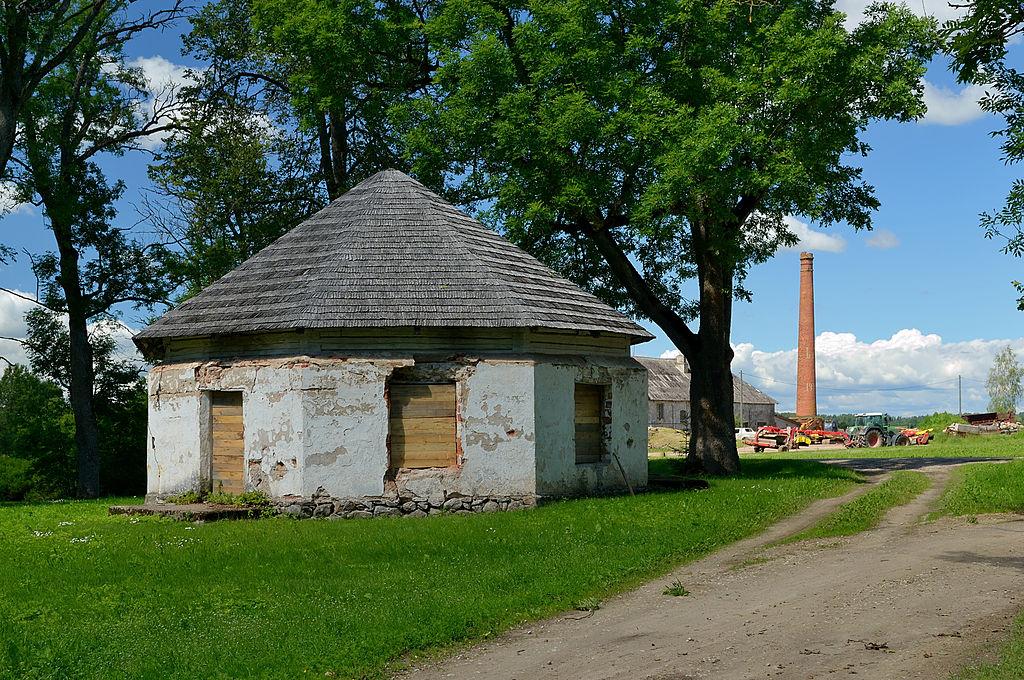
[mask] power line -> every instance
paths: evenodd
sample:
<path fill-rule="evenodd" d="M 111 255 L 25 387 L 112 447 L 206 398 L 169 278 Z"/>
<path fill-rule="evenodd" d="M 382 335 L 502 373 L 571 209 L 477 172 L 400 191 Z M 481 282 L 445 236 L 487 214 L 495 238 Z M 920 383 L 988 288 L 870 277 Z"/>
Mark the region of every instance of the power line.
<path fill-rule="evenodd" d="M 861 393 L 910 391 L 924 389 L 953 382 L 958 378 L 950 378 L 944 380 L 913 385 L 866 388 L 818 387 L 818 391 L 846 393 Z M 747 381 L 753 380 L 761 382 L 762 384 L 768 382 L 796 387 L 796 384 L 768 377 L 754 376 L 746 376 Z"/>

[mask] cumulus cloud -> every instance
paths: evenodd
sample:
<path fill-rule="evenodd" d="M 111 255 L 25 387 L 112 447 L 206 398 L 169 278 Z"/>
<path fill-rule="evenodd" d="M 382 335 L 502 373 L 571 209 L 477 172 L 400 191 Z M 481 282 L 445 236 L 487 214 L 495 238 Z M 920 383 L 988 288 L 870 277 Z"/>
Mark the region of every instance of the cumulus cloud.
<path fill-rule="evenodd" d="M 869 247 L 880 249 L 890 249 L 898 247 L 900 244 L 898 237 L 891 231 L 883 229 L 877 229 L 872 232 L 872 236 L 868 238 L 866 242 Z"/>
<path fill-rule="evenodd" d="M 27 332 L 24 320 L 24 315 L 34 304 L 5 291 L 0 291 L 0 337 L 7 338 L 24 338 Z M 0 357 L 12 363 L 27 363 L 27 359 L 21 344 L 15 340 L 5 339 L 0 339 Z M 4 361 L 0 361 L 0 373 L 4 370 L 8 364 Z M 31 294 L 15 291 L 30 298 Z"/>
<path fill-rule="evenodd" d="M 784 218 L 786 226 L 800 241 L 790 249 L 821 252 L 832 252 L 836 253 L 844 251 L 846 247 L 846 240 L 841 236 L 826 233 L 812 229 L 808 224 L 792 216 L 788 216 Z"/>
<path fill-rule="evenodd" d="M 0 357 L 6 361 L 0 360 L 0 374 L 7 368 L 7 360 L 12 363 L 29 364 L 23 347 L 18 340 L 27 337 L 27 326 L 24 319 L 24 314 L 36 305 L 28 299 L 34 297 L 31 293 L 15 290 L 18 295 L 14 295 L 6 291 L 0 291 L 0 338 L 10 338 L 0 340 Z M 105 331 L 113 335 L 116 343 L 116 354 L 120 357 L 139 362 L 143 361 L 131 340 L 134 331 L 123 324 L 113 321 L 104 321 L 90 326 L 90 332 L 102 323 Z"/>
<path fill-rule="evenodd" d="M 975 120 L 983 116 L 984 112 L 981 108 L 979 102 L 985 93 L 984 87 L 980 85 L 970 85 L 958 90 L 933 84 L 924 79 L 924 101 L 928 110 L 921 122 L 942 125 L 957 125 Z"/>
<path fill-rule="evenodd" d="M 140 70 L 150 97 L 139 105 L 139 116 L 144 120 L 152 120 L 157 117 L 163 118 L 163 122 L 178 115 L 177 93 L 182 87 L 190 82 L 192 70 L 184 66 L 174 63 L 162 56 L 157 55 L 149 57 L 138 57 L 125 63 L 128 68 Z M 165 131 L 144 137 L 139 141 L 143 147 L 152 150 L 161 147 L 170 133 Z"/>
<path fill-rule="evenodd" d="M 949 0 L 915 0 L 903 3 L 913 12 L 919 16 L 925 15 L 933 17 L 940 23 L 959 17 L 964 12 L 964 8 L 951 6 Z M 848 29 L 852 29 L 863 21 L 866 8 L 875 2 L 875 0 L 839 0 L 836 4 L 836 9 L 845 13 L 847 17 L 845 24 Z"/>
<path fill-rule="evenodd" d="M 914 414 L 957 410 L 957 375 L 963 375 L 964 410 L 985 410 L 987 403 L 984 381 L 996 353 L 1008 344 L 1019 354 L 1024 355 L 1024 338 L 995 340 L 976 340 L 948 343 L 936 334 L 927 334 L 912 328 L 900 330 L 889 338 L 870 341 L 861 340 L 851 333 L 822 332 L 816 339 L 819 412 L 829 413 L 869 411 L 879 410 L 897 414 Z M 793 410 L 795 402 L 796 349 L 765 352 L 748 343 L 734 345 L 733 372 L 743 371 L 753 384 L 780 401 L 779 410 Z"/>

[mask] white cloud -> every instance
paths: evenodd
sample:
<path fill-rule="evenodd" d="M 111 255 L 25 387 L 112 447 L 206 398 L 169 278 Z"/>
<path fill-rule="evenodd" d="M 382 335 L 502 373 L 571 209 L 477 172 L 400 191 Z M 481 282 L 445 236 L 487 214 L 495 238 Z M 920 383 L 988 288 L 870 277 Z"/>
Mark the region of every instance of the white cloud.
<path fill-rule="evenodd" d="M 911 0 L 903 3 L 913 12 L 919 16 L 925 15 L 934 17 L 940 24 L 958 17 L 964 12 L 964 8 L 956 8 L 951 6 L 949 0 Z M 843 12 L 847 15 L 846 24 L 847 29 L 851 29 L 857 26 L 863 19 L 866 8 L 877 0 L 839 0 L 836 4 L 836 9 Z"/>
<path fill-rule="evenodd" d="M 921 122 L 942 125 L 957 125 L 975 120 L 985 115 L 978 102 L 985 94 L 984 86 L 979 85 L 970 85 L 960 90 L 956 90 L 943 86 L 937 86 L 924 79 L 924 101 L 928 110 Z"/>
<path fill-rule="evenodd" d="M 875 229 L 871 237 L 867 239 L 866 243 L 870 247 L 883 250 L 895 248 L 900 245 L 900 240 L 893 232 L 883 229 Z"/>
<path fill-rule="evenodd" d="M 34 304 L 5 291 L 0 291 L 0 336 L 8 338 L 22 338 L 26 336 L 27 330 L 24 320 L 24 315 Z M 14 363 L 27 363 L 27 359 L 21 344 L 14 340 L 2 339 L 0 343 L 0 357 Z M 0 373 L 6 368 L 6 362 L 0 360 Z M 31 297 L 29 293 L 16 292 Z"/>
<path fill-rule="evenodd" d="M 156 55 L 151 57 L 138 57 L 125 63 L 127 67 L 140 70 L 150 96 L 140 107 L 139 114 L 144 120 L 151 120 L 157 112 L 168 119 L 173 119 L 178 115 L 177 94 L 181 87 L 190 82 L 192 70 L 186 67 L 172 62 L 162 56 Z M 161 147 L 171 132 L 159 132 L 139 140 L 143 147 L 152 150 Z"/>
<path fill-rule="evenodd" d="M 24 319 L 25 313 L 36 305 L 26 298 L 34 298 L 33 294 L 15 290 L 23 298 L 5 291 L 0 291 L 0 337 L 15 339 L 0 339 L 0 357 L 12 363 L 28 364 L 28 360 L 24 348 L 17 340 L 27 337 L 27 326 Z M 90 331 L 101 325 L 116 339 L 116 355 L 133 361 L 142 362 L 141 357 L 131 340 L 134 331 L 123 324 L 113 321 L 104 321 L 90 325 Z M 5 361 L 0 360 L 0 374 L 5 370 L 7 365 Z"/>
<path fill-rule="evenodd" d="M 799 250 L 836 253 L 845 251 L 847 241 L 841 236 L 829 234 L 811 229 L 808 224 L 792 216 L 785 216 L 784 221 L 789 231 L 799 238 L 799 242 L 790 249 Z"/>
<path fill-rule="evenodd" d="M 1009 340 L 973 340 L 946 344 L 939 335 L 922 333 L 919 329 L 902 329 L 889 338 L 869 342 L 860 340 L 852 333 L 822 332 L 816 340 L 818 399 L 819 412 L 828 413 L 880 410 L 895 414 L 916 414 L 957 410 L 957 375 L 963 375 L 963 401 L 965 410 L 985 410 L 988 399 L 983 384 L 996 353 L 1009 343 L 1019 355 L 1024 356 L 1024 338 Z M 796 349 L 769 352 L 758 350 L 752 343 L 734 345 L 733 371 L 743 370 L 752 383 L 780 401 L 779 410 L 792 410 L 795 402 Z"/>

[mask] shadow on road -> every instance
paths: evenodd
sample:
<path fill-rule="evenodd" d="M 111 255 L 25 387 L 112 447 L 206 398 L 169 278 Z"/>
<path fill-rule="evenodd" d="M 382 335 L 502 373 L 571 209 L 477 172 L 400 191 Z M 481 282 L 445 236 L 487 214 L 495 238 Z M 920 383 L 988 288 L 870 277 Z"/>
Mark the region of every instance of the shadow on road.
<path fill-rule="evenodd" d="M 1009 458 L 975 457 L 945 458 L 940 457 L 919 457 L 915 458 L 825 458 L 812 459 L 824 463 L 844 467 L 867 475 L 884 473 L 900 470 L 914 470 L 927 467 L 952 466 L 978 462 L 1004 462 L 1013 460 Z"/>

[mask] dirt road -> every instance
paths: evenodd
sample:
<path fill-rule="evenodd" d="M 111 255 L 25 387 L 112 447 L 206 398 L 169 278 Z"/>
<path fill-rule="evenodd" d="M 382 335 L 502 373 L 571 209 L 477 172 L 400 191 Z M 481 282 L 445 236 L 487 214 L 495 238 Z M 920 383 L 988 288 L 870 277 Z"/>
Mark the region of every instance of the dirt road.
<path fill-rule="evenodd" d="M 516 630 L 492 642 L 402 674 L 412 678 L 578 679 L 680 680 L 688 678 L 944 678 L 1005 635 L 1013 616 L 1024 603 L 1024 521 L 1015 517 L 985 517 L 977 524 L 947 518 L 930 524 L 919 522 L 950 477 L 948 460 L 913 464 L 933 477 L 933 487 L 910 504 L 893 510 L 881 527 L 854 537 L 765 549 L 767 544 L 810 525 L 847 498 L 819 502 L 800 515 L 779 524 L 760 536 L 737 544 L 605 603 L 589 616 L 578 611 Z M 677 579 L 691 594 L 676 598 L 663 594 L 665 587 Z M 898 466 L 875 460 L 849 464 L 885 470 Z"/>

